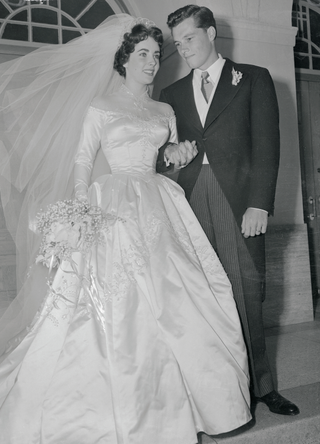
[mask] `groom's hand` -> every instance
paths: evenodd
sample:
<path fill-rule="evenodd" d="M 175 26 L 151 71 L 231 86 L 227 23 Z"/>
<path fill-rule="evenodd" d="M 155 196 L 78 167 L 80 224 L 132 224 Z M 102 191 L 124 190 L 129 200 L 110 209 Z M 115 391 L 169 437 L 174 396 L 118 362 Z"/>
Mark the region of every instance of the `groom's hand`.
<path fill-rule="evenodd" d="M 176 170 L 184 167 L 188 165 L 194 158 L 198 153 L 195 140 L 191 142 L 187 140 L 178 144 L 171 144 L 167 146 L 164 152 L 164 155 L 168 163 L 174 164 Z"/>
<path fill-rule="evenodd" d="M 245 238 L 253 237 L 258 235 L 266 233 L 267 226 L 268 220 L 268 213 L 263 210 L 255 208 L 248 208 L 243 216 L 241 228 L 242 233 Z"/>

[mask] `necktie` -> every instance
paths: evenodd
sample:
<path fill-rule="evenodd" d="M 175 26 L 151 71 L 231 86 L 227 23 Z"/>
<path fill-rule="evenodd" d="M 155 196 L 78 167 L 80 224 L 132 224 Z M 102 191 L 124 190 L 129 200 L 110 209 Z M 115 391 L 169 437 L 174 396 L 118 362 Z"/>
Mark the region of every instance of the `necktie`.
<path fill-rule="evenodd" d="M 209 99 L 213 88 L 213 84 L 209 81 L 209 73 L 206 71 L 205 71 L 201 73 L 202 82 L 201 80 L 201 90 L 204 97 L 207 103 Z"/>

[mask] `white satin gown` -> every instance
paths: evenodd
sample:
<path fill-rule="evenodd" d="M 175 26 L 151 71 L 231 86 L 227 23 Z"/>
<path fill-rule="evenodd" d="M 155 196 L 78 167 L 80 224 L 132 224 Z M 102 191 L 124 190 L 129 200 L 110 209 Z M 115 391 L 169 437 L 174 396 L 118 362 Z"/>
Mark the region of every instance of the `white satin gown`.
<path fill-rule="evenodd" d="M 112 172 L 98 177 L 89 189 L 90 201 L 116 217 L 104 234 L 104 242 L 95 247 L 87 257 L 73 255 L 83 280 L 64 262 L 57 272 L 53 284 L 54 291 L 44 295 L 44 304 L 31 325 L 28 333 L 13 351 L 4 356 L 0 368 L 0 442 L 6 444 L 197 444 L 197 433 L 217 434 L 237 428 L 250 420 L 248 364 L 244 342 L 229 280 L 184 196 L 184 192 L 175 182 L 155 172 L 158 150 L 167 140 L 176 141 L 175 118 L 170 106 L 152 101 L 146 94 L 137 100 L 123 85 L 110 109 L 89 108 L 85 121 L 76 162 L 89 172 L 100 146 L 108 162 Z"/>

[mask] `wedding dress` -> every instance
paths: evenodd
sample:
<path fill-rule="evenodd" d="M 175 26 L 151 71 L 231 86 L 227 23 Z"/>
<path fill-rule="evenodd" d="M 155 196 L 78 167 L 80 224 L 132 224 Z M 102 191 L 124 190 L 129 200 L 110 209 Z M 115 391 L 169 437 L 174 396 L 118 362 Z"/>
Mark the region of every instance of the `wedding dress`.
<path fill-rule="evenodd" d="M 138 99 L 123 85 L 118 93 L 109 97 L 110 106 L 105 109 L 89 106 L 75 162 L 89 172 L 100 146 L 110 168 L 109 172 L 96 178 L 89 188 L 89 201 L 115 217 L 103 234 L 103 240 L 84 257 L 77 253 L 73 255 L 77 272 L 65 261 L 56 272 L 51 289 L 44 295 L 44 303 L 29 328 L 27 335 L 5 354 L 0 365 L 0 442 L 7 444 L 195 444 L 200 430 L 210 434 L 219 434 L 239 427 L 250 420 L 248 367 L 245 347 L 229 280 L 184 196 L 182 189 L 175 182 L 155 172 L 158 149 L 167 141 L 176 142 L 175 118 L 170 106 L 151 101 L 147 93 Z M 82 180 L 89 180 L 85 172 Z"/>

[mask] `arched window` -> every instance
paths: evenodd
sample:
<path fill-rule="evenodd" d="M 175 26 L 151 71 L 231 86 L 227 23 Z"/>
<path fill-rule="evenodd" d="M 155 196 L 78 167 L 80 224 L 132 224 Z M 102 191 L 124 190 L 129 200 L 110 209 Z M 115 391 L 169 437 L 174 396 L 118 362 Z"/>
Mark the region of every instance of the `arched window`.
<path fill-rule="evenodd" d="M 121 12 L 130 13 L 123 0 L 9 0 L 0 0 L 0 39 L 28 42 L 36 44 L 58 44 L 65 43 L 83 34 L 99 25 L 105 19 L 112 14 Z"/>
<path fill-rule="evenodd" d="M 293 4 L 292 25 L 298 28 L 296 39 L 296 44 L 294 48 L 295 67 L 300 70 L 316 71 L 318 74 L 320 70 L 320 0 L 294 0 Z"/>

